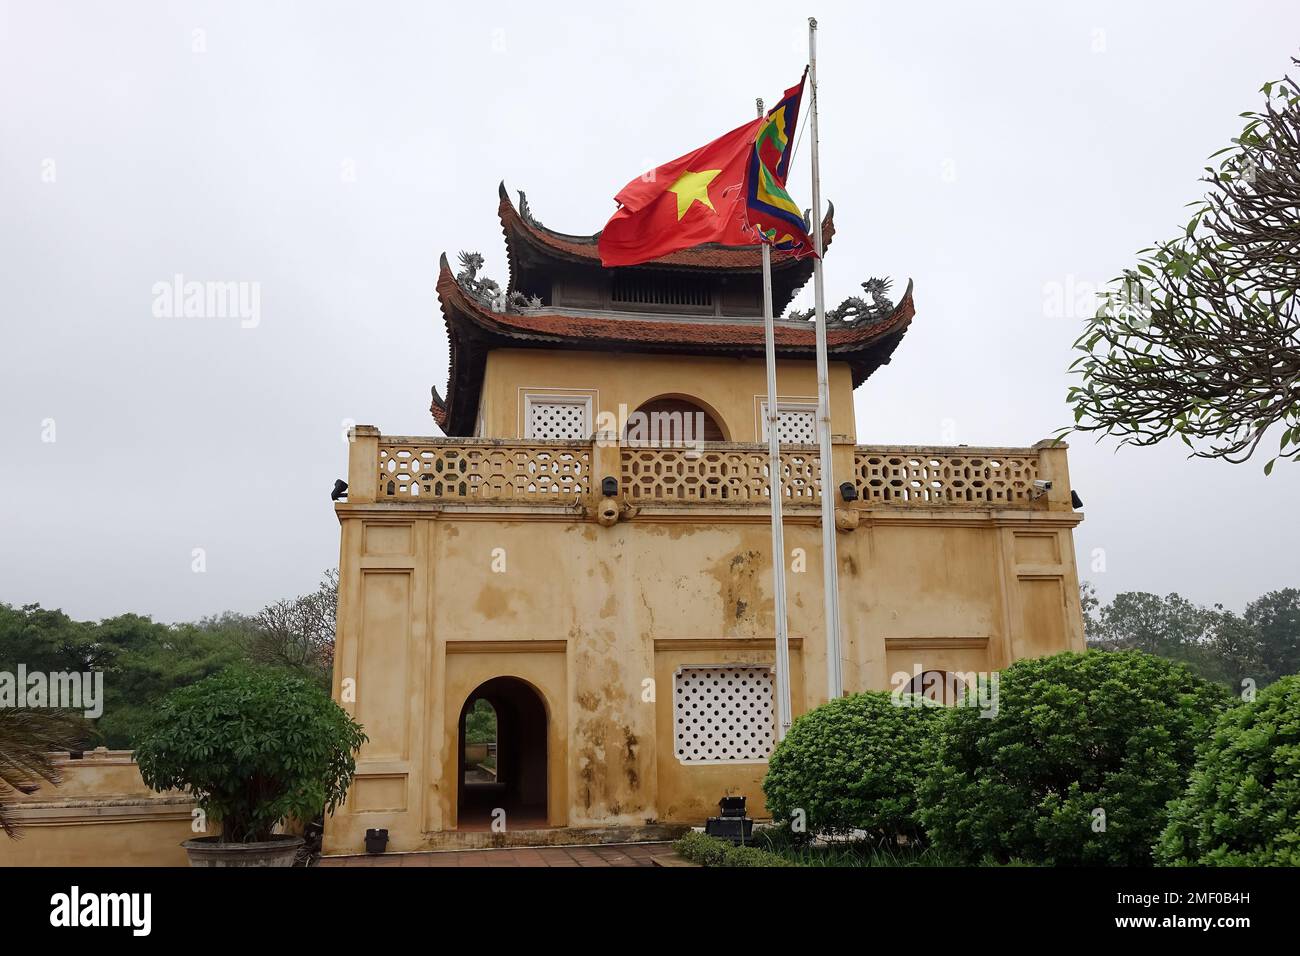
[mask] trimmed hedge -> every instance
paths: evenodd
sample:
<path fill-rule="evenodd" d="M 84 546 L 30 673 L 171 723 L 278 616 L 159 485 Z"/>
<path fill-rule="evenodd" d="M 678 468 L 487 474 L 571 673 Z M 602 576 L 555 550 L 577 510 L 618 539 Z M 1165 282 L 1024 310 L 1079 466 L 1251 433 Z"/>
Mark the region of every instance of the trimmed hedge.
<path fill-rule="evenodd" d="M 1165 825 L 1165 804 L 1182 792 L 1195 758 L 1195 750 L 1229 700 L 1227 691 L 1196 676 L 1184 665 L 1139 652 L 1091 651 L 1018 661 L 1000 672 L 997 717 L 985 718 L 972 708 L 951 709 L 938 737 L 935 764 L 920 789 L 920 817 L 936 847 L 968 863 L 1017 860 L 1046 865 L 1149 865 L 1154 841 Z"/>
<path fill-rule="evenodd" d="M 1174 865 L 1249 866 L 1300 866 L 1300 675 L 1283 678 L 1261 691 L 1254 701 L 1234 707 L 1221 716 L 1209 740 L 1201 747 L 1186 793 L 1169 805 L 1169 822 L 1154 851 L 1158 862 Z"/>
<path fill-rule="evenodd" d="M 892 841 L 900 835 L 914 841 L 923 835 L 916 813 L 916 788 L 928 769 L 929 742 L 944 714 L 943 708 L 908 694 L 902 698 L 909 706 L 902 706 L 888 693 L 870 691 L 836 699 L 799 717 L 771 756 L 763 786 L 766 804 L 774 819 L 789 824 L 798 809 L 806 815 L 806 835 L 864 830 L 874 839 Z"/>
<path fill-rule="evenodd" d="M 786 867 L 794 865 L 781 856 L 754 846 L 739 846 L 693 830 L 674 842 L 674 849 L 687 860 L 706 867 Z"/>

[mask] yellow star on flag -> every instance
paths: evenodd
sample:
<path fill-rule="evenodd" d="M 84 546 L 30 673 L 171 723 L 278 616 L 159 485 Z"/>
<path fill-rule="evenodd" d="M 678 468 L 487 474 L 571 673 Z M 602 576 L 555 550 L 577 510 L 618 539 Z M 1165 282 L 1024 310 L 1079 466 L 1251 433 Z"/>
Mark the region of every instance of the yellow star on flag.
<path fill-rule="evenodd" d="M 677 205 L 677 217 L 680 221 L 696 200 L 708 207 L 711 211 L 715 211 L 708 193 L 708 186 L 716 176 L 720 174 L 720 168 L 698 172 L 686 171 L 667 190 L 675 194 Z"/>

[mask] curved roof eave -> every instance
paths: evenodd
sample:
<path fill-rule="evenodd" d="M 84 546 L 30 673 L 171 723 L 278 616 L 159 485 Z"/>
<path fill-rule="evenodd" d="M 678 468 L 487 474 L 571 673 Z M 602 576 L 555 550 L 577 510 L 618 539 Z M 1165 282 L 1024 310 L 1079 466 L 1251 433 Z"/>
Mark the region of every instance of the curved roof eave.
<path fill-rule="evenodd" d="M 442 400 L 435 390 L 431 413 L 447 435 L 469 434 L 474 427 L 487 352 L 494 348 L 558 348 L 576 350 L 763 356 L 765 343 L 762 323 L 742 320 L 728 323 L 683 323 L 555 314 L 494 312 L 467 294 L 456 279 L 444 254 L 441 258 L 437 292 L 448 335 L 450 358 L 446 400 Z M 910 279 L 905 293 L 888 317 L 874 323 L 828 329 L 828 356 L 851 365 L 855 388 L 882 364 L 887 364 L 914 316 L 913 285 Z M 815 358 L 815 330 L 810 322 L 806 329 L 783 326 L 776 329 L 777 355 L 786 358 Z"/>

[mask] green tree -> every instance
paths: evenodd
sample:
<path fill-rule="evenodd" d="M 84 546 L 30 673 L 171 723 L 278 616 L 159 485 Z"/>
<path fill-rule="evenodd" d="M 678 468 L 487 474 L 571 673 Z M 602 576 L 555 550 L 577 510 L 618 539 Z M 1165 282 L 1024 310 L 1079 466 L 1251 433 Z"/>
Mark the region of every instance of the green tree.
<path fill-rule="evenodd" d="M 326 571 L 316 591 L 291 600 L 276 602 L 254 616 L 228 612 L 193 623 L 168 625 L 131 612 L 97 622 L 76 622 L 63 612 L 30 605 L 17 608 L 0 603 L 0 670 L 15 672 L 20 663 L 30 672 L 104 672 L 104 715 L 84 728 L 86 736 L 78 745 L 130 749 L 133 735 L 158 701 L 171 690 L 200 680 L 240 661 L 264 664 L 300 674 L 326 691 L 330 687 L 337 601 L 337 570 Z"/>
<path fill-rule="evenodd" d="M 1300 589 L 1287 588 L 1266 593 L 1248 605 L 1244 617 L 1257 636 L 1262 682 L 1270 682 L 1282 677 L 1300 673 Z"/>
<path fill-rule="evenodd" d="M 791 824 L 800 811 L 807 835 L 864 830 L 872 839 L 892 845 L 899 836 L 916 841 L 923 835 L 917 815 L 916 788 L 928 769 L 931 738 L 945 711 L 922 697 L 909 694 L 897 699 L 887 692 L 866 692 L 835 699 L 797 718 L 788 733 L 771 756 L 763 785 L 767 807 L 775 820 Z"/>
<path fill-rule="evenodd" d="M 301 677 L 277 670 L 234 668 L 171 692 L 157 705 L 139 734 L 135 756 L 145 783 L 157 791 L 179 789 L 194 795 L 198 807 L 221 822 L 223 842 L 256 842 L 269 840 L 274 826 L 288 817 L 308 821 L 323 813 L 331 813 L 343 800 L 355 771 L 355 754 L 367 739 L 360 726 L 320 688 Z"/>
<path fill-rule="evenodd" d="M 466 715 L 465 722 L 465 736 L 466 742 L 471 744 L 488 743 L 495 743 L 497 739 L 497 717 L 495 711 L 487 700 L 480 698 Z"/>
<path fill-rule="evenodd" d="M 971 707 L 950 708 L 939 733 L 934 762 L 919 790 L 920 820 L 937 848 L 969 863 L 1018 860 L 1045 865 L 1145 865 L 1151 861 L 1151 847 L 1164 825 L 1164 806 L 1184 788 L 1196 748 L 1230 698 L 1223 688 L 1193 675 L 1186 666 L 1136 651 L 1092 651 L 1016 661 L 1000 673 L 997 716 L 988 720 Z"/>
<path fill-rule="evenodd" d="M 1175 594 L 1163 597 L 1143 592 L 1123 592 L 1101 607 L 1090 584 L 1080 585 L 1088 646 L 1106 650 L 1139 650 L 1186 663 L 1197 673 L 1240 692 L 1246 679 L 1261 687 L 1300 670 L 1300 589 L 1289 588 L 1268 592 L 1250 603 L 1241 616 L 1216 604 L 1213 608 L 1200 607 Z"/>
<path fill-rule="evenodd" d="M 103 716 L 96 723 L 97 738 L 110 749 L 131 749 L 136 734 L 162 698 L 173 689 L 191 684 L 247 659 L 246 647 L 250 631 L 244 620 L 235 615 L 224 615 L 195 624 L 167 625 L 150 623 L 147 634 L 116 650 L 114 664 L 105 675 L 105 700 Z M 111 627 L 117 619 L 103 622 Z"/>
<path fill-rule="evenodd" d="M 1243 617 L 1216 605 L 1209 613 L 1212 622 L 1210 640 L 1202 658 L 1195 666 L 1206 676 L 1224 683 L 1235 690 L 1241 689 L 1243 680 L 1249 679 L 1258 684 L 1266 683 L 1272 678 L 1265 678 L 1258 630 Z"/>
<path fill-rule="evenodd" d="M 1148 592 L 1122 592 L 1097 613 L 1096 637 L 1092 645 L 1107 650 L 1138 650 L 1175 660 L 1203 662 L 1212 636 L 1214 619 L 1211 613 L 1175 593 L 1162 597 Z"/>
<path fill-rule="evenodd" d="M 338 571 L 332 569 L 325 572 L 320 583 L 314 592 L 267 606 L 254 617 L 248 656 L 255 662 L 284 668 L 307 678 L 326 689 L 330 687 L 335 640 L 338 585 Z"/>
<path fill-rule="evenodd" d="M 72 621 L 62 610 L 46 610 L 36 603 L 15 608 L 7 604 L 0 604 L 0 669 L 13 671 L 18 663 L 24 663 L 29 670 L 81 672 L 108 667 L 114 659 L 116 648 L 99 640 L 94 623 Z"/>
<path fill-rule="evenodd" d="M 1074 346 L 1080 354 L 1071 367 L 1082 379 L 1066 396 L 1074 408 L 1075 429 L 1119 436 L 1121 444 L 1150 445 L 1178 436 L 1198 456 L 1241 462 L 1251 457 L 1273 425 L 1281 429 L 1278 456 L 1300 461 L 1300 255 L 1300 86 L 1288 78 L 1263 85 L 1263 109 L 1243 114 L 1248 122 L 1233 144 L 1210 157 L 1219 163 L 1205 170 L 1210 193 L 1197 203 L 1181 235 L 1140 252 L 1136 267 L 1125 270 Z"/>
<path fill-rule="evenodd" d="M 1156 860 L 1172 865 L 1229 866 L 1300 866 L 1300 674 L 1283 678 L 1262 691 L 1255 700 L 1231 708 L 1218 720 L 1208 741 L 1201 747 L 1185 793 L 1168 806 L 1169 822 L 1156 845 Z"/>

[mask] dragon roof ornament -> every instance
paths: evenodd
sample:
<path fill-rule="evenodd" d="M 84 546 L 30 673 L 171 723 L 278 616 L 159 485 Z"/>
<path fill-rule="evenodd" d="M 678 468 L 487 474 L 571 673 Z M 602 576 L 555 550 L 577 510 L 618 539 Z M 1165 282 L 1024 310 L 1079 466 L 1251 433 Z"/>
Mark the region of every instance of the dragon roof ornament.
<path fill-rule="evenodd" d="M 455 276 L 456 281 L 465 292 L 482 304 L 495 312 L 521 312 L 527 309 L 536 309 L 542 306 L 542 300 L 536 296 L 528 296 L 517 290 L 508 293 L 496 280 L 478 274 L 485 264 L 485 257 L 477 252 L 468 252 L 463 250 L 458 253 L 459 270 Z"/>
<path fill-rule="evenodd" d="M 828 323 L 834 322 L 850 327 L 868 326 L 884 320 L 894 312 L 895 304 L 887 295 L 892 284 L 892 279 L 871 277 L 860 285 L 871 298 L 871 304 L 860 296 L 849 296 L 836 307 L 825 312 Z M 807 321 L 814 317 L 815 309 L 788 311 L 786 318 L 797 321 Z"/>

